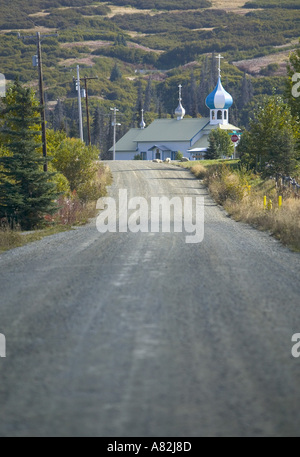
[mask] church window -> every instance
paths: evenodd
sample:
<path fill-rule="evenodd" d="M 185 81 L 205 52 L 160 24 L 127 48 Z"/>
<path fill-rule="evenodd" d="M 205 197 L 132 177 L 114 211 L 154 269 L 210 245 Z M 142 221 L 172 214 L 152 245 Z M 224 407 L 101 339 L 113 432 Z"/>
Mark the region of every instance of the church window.
<path fill-rule="evenodd" d="M 222 120 L 222 112 L 220 109 L 217 114 L 217 118 L 218 120 Z"/>

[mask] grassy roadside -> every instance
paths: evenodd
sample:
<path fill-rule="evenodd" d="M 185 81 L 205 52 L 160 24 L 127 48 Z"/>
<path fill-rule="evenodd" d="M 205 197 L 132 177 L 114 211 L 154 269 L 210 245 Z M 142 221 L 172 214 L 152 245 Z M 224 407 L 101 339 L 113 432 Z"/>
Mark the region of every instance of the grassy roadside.
<path fill-rule="evenodd" d="M 8 228 L 4 228 L 0 229 L 0 254 L 11 249 L 23 246 L 27 244 L 61 232 L 72 230 L 72 227 L 85 225 L 89 220 L 97 215 L 96 205 L 96 201 L 82 202 L 74 194 L 67 197 L 61 197 L 58 202 L 59 208 L 58 212 L 53 216 L 45 217 L 45 226 L 33 231 L 26 233 L 19 230 L 12 230 Z M 101 172 L 97 174 L 95 185 L 100 186 L 102 196 L 105 196 L 107 187 L 112 183 L 112 176 L 109 168 L 106 165 Z"/>
<path fill-rule="evenodd" d="M 300 252 L 300 194 L 298 198 L 291 189 L 276 188 L 276 184 L 274 179 L 263 180 L 260 176 L 239 167 L 238 161 L 198 161 L 182 165 L 186 168 L 190 168 L 191 172 L 207 186 L 212 196 L 216 202 L 223 206 L 226 210 L 235 220 L 245 222 L 260 230 L 267 231 L 273 236 L 294 251 Z M 278 197 L 282 195 L 283 201 L 282 206 L 279 208 Z M 267 208 L 264 207 L 264 195 L 267 199 Z"/>
<path fill-rule="evenodd" d="M 41 240 L 43 238 L 64 231 L 70 230 L 72 227 L 62 226 L 53 226 L 26 234 L 16 230 L 14 231 L 7 229 L 0 229 L 0 254 L 8 250 L 16 248 L 32 242 Z"/>

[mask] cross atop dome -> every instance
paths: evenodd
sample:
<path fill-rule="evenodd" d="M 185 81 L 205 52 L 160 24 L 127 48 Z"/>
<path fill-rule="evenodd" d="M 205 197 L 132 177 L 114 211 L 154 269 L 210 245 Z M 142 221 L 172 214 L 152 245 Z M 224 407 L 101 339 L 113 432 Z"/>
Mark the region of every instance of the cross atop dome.
<path fill-rule="evenodd" d="M 182 99 L 182 86 L 180 83 L 178 87 L 179 89 L 179 100 L 181 103 Z"/>
<path fill-rule="evenodd" d="M 184 117 L 186 112 L 182 105 L 182 87 L 181 83 L 178 87 L 179 89 L 179 104 L 176 110 L 175 111 L 175 115 L 177 116 L 177 120 L 182 120 Z"/>
<path fill-rule="evenodd" d="M 220 55 L 222 54 L 219 54 L 219 55 L 215 57 L 215 58 L 219 60 L 219 65 L 218 69 L 219 73 L 219 77 L 221 77 L 221 59 L 225 58 Z"/>

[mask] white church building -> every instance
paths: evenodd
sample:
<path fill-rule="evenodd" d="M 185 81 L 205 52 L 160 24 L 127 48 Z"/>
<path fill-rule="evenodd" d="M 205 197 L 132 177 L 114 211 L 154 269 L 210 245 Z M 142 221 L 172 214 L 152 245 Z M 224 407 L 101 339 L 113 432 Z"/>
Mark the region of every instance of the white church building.
<path fill-rule="evenodd" d="M 182 105 L 181 86 L 179 86 L 179 104 L 175 112 L 176 119 L 157 119 L 146 128 L 142 110 L 142 120 L 139 128 L 129 130 L 115 145 L 115 160 L 132 160 L 136 155 L 140 155 L 143 160 L 148 160 L 159 159 L 164 160 L 168 158 L 174 160 L 177 152 L 180 152 L 186 157 L 190 159 L 203 159 L 209 144 L 208 138 L 209 134 L 212 129 L 220 128 L 226 130 L 231 135 L 239 133 L 240 129 L 229 123 L 229 109 L 233 103 L 232 97 L 223 87 L 221 81 L 221 70 L 219 65 L 219 76 L 217 84 L 213 91 L 206 99 L 206 105 L 210 111 L 210 117 L 204 118 L 185 118 L 185 110 Z M 222 56 L 218 56 L 220 62 Z M 109 150 L 113 152 L 113 147 Z"/>

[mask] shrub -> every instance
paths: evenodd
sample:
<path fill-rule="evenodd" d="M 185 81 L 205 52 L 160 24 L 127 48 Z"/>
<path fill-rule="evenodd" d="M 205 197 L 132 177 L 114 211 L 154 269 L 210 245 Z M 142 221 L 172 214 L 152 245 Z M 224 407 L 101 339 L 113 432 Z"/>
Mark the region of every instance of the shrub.
<path fill-rule="evenodd" d="M 182 157 L 183 159 L 183 155 L 180 151 L 176 152 L 175 159 L 175 160 L 180 161 L 181 161 Z"/>
<path fill-rule="evenodd" d="M 90 182 L 94 177 L 96 171 L 95 162 L 98 157 L 98 151 L 96 147 L 88 147 L 83 144 L 81 140 L 72 138 L 68 138 L 63 141 L 55 151 L 53 151 L 53 159 L 52 163 L 54 168 L 68 179 L 70 185 L 71 191 L 77 190 L 81 186 L 83 186 L 86 182 Z"/>

